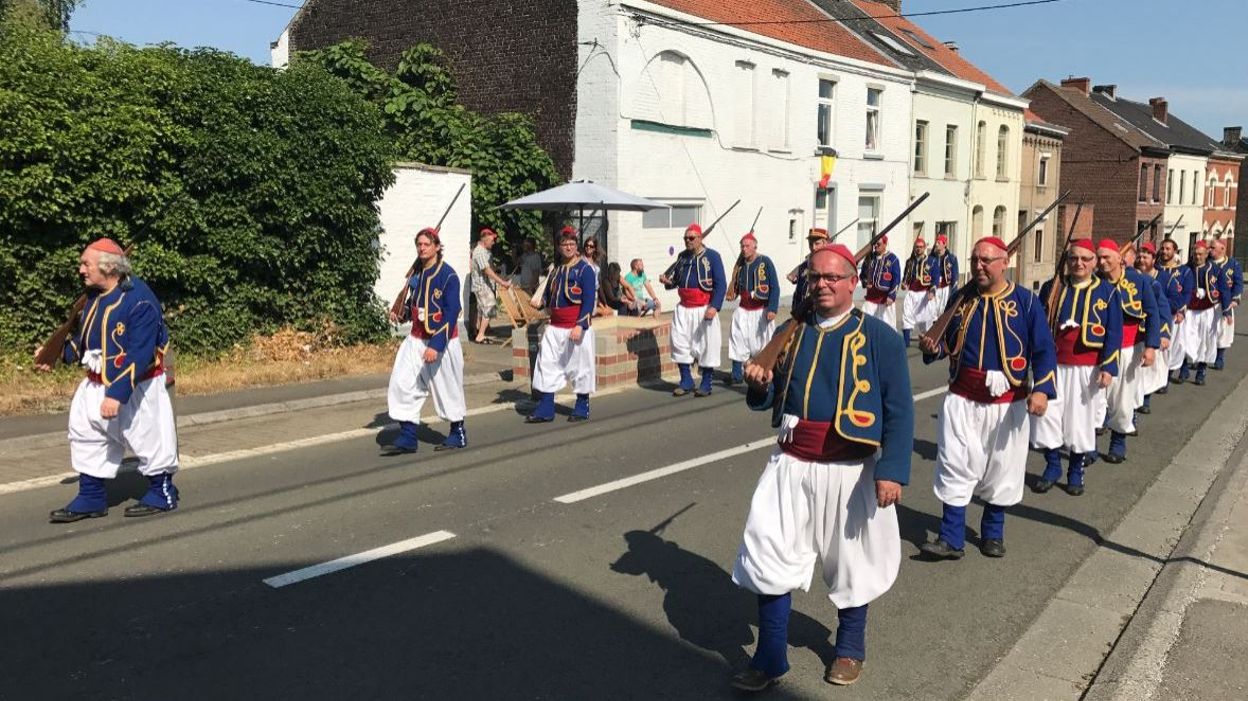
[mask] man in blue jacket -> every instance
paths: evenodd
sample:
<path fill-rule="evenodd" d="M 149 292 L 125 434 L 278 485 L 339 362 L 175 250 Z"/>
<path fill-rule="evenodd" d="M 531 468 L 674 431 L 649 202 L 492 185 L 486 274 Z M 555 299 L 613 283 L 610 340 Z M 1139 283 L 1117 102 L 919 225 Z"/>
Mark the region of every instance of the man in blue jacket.
<path fill-rule="evenodd" d="M 752 231 L 741 238 L 741 253 L 738 264 L 734 268 L 734 277 L 729 282 L 729 298 L 737 297 L 739 306 L 733 313 L 729 344 L 729 357 L 732 363 L 732 370 L 727 384 L 731 385 L 742 381 L 744 363 L 759 352 L 771 338 L 775 329 L 775 320 L 779 306 L 780 292 L 774 264 L 769 257 L 758 253 L 757 240 Z"/>
<path fill-rule="evenodd" d="M 813 309 L 802 319 L 786 322 L 799 325 L 783 359 L 772 372 L 752 363 L 746 366 L 747 403 L 752 409 L 772 411 L 772 425 L 779 429 L 778 443 L 756 487 L 733 572 L 734 582 L 758 595 L 760 637 L 749 668 L 733 677 L 733 686 L 750 692 L 765 689 L 787 671 L 787 626 L 793 589 L 807 589 L 818 559 L 839 619 L 834 660 L 824 675 L 827 682 L 844 686 L 858 681 L 865 656 L 867 605 L 889 589 L 897 577 L 901 553 L 896 505 L 909 478 L 913 444 L 914 410 L 904 346 L 894 329 L 852 307 L 857 278 L 853 254 L 844 245 L 832 244 L 811 254 L 807 271 Z"/>

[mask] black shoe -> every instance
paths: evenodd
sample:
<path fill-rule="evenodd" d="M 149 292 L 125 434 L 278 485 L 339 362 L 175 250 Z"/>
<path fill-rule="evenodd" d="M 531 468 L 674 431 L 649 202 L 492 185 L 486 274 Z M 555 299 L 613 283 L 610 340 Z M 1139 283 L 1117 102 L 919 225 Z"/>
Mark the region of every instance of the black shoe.
<path fill-rule="evenodd" d="M 49 519 L 49 523 L 70 523 L 85 519 L 94 518 L 98 518 L 106 516 L 108 512 L 107 508 L 99 511 L 87 512 L 78 512 L 70 511 L 64 507 L 50 512 Z"/>
<path fill-rule="evenodd" d="M 999 539 L 988 539 L 983 541 L 980 547 L 981 553 L 985 556 L 995 558 L 1005 557 L 1006 551 L 1003 541 Z"/>
<path fill-rule="evenodd" d="M 1187 377 L 1181 375 L 1177 375 L 1172 379 L 1172 383 L 1177 384 L 1183 384 L 1188 381 Z"/>
<path fill-rule="evenodd" d="M 1107 463 L 1116 464 L 1120 464 L 1126 460 L 1126 456 L 1111 452 L 1103 455 L 1104 459 Z"/>
<path fill-rule="evenodd" d="M 143 503 L 139 503 L 128 507 L 123 512 L 125 517 L 145 517 L 168 512 L 174 510 L 173 508 L 167 509 L 163 509 Z"/>
<path fill-rule="evenodd" d="M 677 397 L 683 396 L 689 393 L 691 391 L 679 386 L 672 391 L 672 396 Z"/>
<path fill-rule="evenodd" d="M 732 387 L 740 383 L 744 380 L 738 380 L 734 378 L 730 377 L 726 377 L 723 381 L 723 385 L 726 387 Z"/>
<path fill-rule="evenodd" d="M 1206 384 L 1206 381 L 1204 376 L 1198 374 L 1195 378 L 1193 384 L 1198 386 L 1202 386 Z"/>
<path fill-rule="evenodd" d="M 464 448 L 468 446 L 451 445 L 445 444 L 440 444 L 434 447 L 434 451 L 437 452 L 452 450 L 458 450 Z M 527 417 L 526 420 L 527 423 Z"/>
<path fill-rule="evenodd" d="M 780 677 L 771 677 L 758 670 L 752 669 L 748 669 L 735 675 L 730 682 L 732 687 L 743 691 L 752 692 L 760 692 L 780 682 Z"/>
<path fill-rule="evenodd" d="M 938 539 L 937 541 L 924 543 L 919 548 L 921 552 L 930 556 L 941 559 L 958 560 L 964 556 L 964 549 L 955 549 L 942 539 Z"/>
<path fill-rule="evenodd" d="M 525 424 L 532 424 L 553 422 L 554 418 L 552 417 L 547 418 L 541 417 L 532 414 L 525 417 Z"/>
<path fill-rule="evenodd" d="M 1151 414 L 1151 409 L 1148 405 L 1143 405 L 1138 407 L 1136 411 L 1141 414 Z"/>
<path fill-rule="evenodd" d="M 703 397 L 710 396 L 712 390 L 705 390 L 698 388 L 693 391 L 693 395 L 696 397 Z"/>
<path fill-rule="evenodd" d="M 572 423 L 585 422 L 589 420 L 589 417 L 580 415 L 573 414 L 568 417 L 567 422 Z"/>
<path fill-rule="evenodd" d="M 1078 486 L 1075 486 L 1067 484 L 1064 488 L 1067 494 L 1074 496 L 1080 496 L 1084 494 L 1084 488 L 1082 485 Z"/>
<path fill-rule="evenodd" d="M 393 445 L 388 445 L 383 448 L 383 455 L 388 457 L 402 455 L 417 453 L 417 448 L 404 447 Z"/>
<path fill-rule="evenodd" d="M 1032 491 L 1036 493 L 1043 494 L 1051 490 L 1055 484 L 1055 482 L 1042 479 L 1032 486 Z"/>
<path fill-rule="evenodd" d="M 1100 436 L 1104 435 L 1105 431 L 1106 433 L 1106 428 L 1103 426 L 1095 429 L 1095 435 Z"/>
<path fill-rule="evenodd" d="M 1154 394 L 1156 394 L 1163 395 L 1168 393 L 1168 386 L 1164 386 L 1154 392 Z"/>

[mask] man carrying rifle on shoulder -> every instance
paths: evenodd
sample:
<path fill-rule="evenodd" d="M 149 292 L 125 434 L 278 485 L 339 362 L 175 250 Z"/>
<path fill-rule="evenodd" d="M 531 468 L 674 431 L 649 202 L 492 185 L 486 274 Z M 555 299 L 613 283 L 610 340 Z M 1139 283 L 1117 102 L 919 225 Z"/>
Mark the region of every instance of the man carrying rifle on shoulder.
<path fill-rule="evenodd" d="M 1211 242 L 1211 260 L 1218 268 L 1229 298 L 1229 315 L 1224 315 L 1218 327 L 1218 337 L 1215 362 L 1212 369 L 1220 371 L 1224 368 L 1225 354 L 1233 343 L 1235 329 L 1234 316 L 1235 310 L 1240 302 L 1243 290 L 1243 270 L 1238 260 L 1227 255 L 1227 243 L 1225 238 L 1218 238 Z"/>
<path fill-rule="evenodd" d="M 899 258 L 887 249 L 888 237 L 883 235 L 876 240 L 869 255 L 863 259 L 860 269 L 861 284 L 866 291 L 866 298 L 862 306 L 864 312 L 883 321 L 891 328 L 897 329 L 896 307 L 895 303 L 898 290 L 901 284 L 901 268 Z"/>
<path fill-rule="evenodd" d="M 1184 323 L 1184 350 L 1186 358 L 1180 368 L 1176 381 L 1180 383 L 1188 380 L 1191 365 L 1196 366 L 1195 385 L 1205 385 L 1207 366 L 1216 362 L 1216 353 L 1222 325 L 1232 314 L 1230 290 L 1220 270 L 1209 258 L 1209 243 L 1202 240 L 1196 242 L 1189 268 L 1191 272 L 1192 285 L 1188 299 L 1188 313 Z"/>
<path fill-rule="evenodd" d="M 727 289 L 724 267 L 720 254 L 704 245 L 702 227 L 695 223 L 687 227 L 683 236 L 685 248 L 670 269 L 660 279 L 667 289 L 677 289 L 680 301 L 673 314 L 671 329 L 672 358 L 680 370 L 680 384 L 673 392 L 673 396 L 682 396 L 691 392 L 697 397 L 711 395 L 714 370 L 719 366 L 722 342 L 718 313 L 723 304 Z M 698 362 L 702 381 L 695 390 L 692 369 L 693 362 Z"/>
<path fill-rule="evenodd" d="M 1156 271 L 1156 278 L 1163 288 L 1170 302 L 1171 314 L 1171 346 L 1163 355 L 1167 364 L 1167 385 L 1171 380 L 1170 373 L 1180 370 L 1186 364 L 1185 340 L 1189 298 L 1195 281 L 1192 268 L 1184 264 L 1180 258 L 1177 243 L 1171 239 L 1165 239 L 1161 244 L 1158 253 Z M 1164 394 L 1169 390 L 1165 385 L 1155 393 Z"/>
<path fill-rule="evenodd" d="M 813 253 L 829 243 L 829 235 L 827 230 L 823 228 L 812 228 L 807 237 L 809 252 L 808 256 L 793 270 L 788 274 L 787 279 L 796 286 L 792 299 L 791 309 L 795 312 L 800 308 L 808 293 L 808 282 L 805 274 L 809 264 L 809 255 L 813 255 Z"/>
<path fill-rule="evenodd" d="M 163 360 L 169 341 L 160 302 L 144 282 L 131 274 L 131 264 L 124 250 L 111 239 L 101 238 L 88 245 L 80 257 L 79 274 L 88 290 L 76 333 L 66 341 L 61 357 L 66 363 L 79 362 L 87 374 L 75 391 L 69 415 L 70 464 L 79 473 L 78 494 L 68 505 L 49 514 L 51 523 L 65 523 L 108 515 L 106 481 L 115 477 L 128 450 L 139 459 L 138 471 L 148 479 L 149 487 L 138 503 L 125 509 L 125 517 L 143 517 L 176 510 L 180 496 L 172 478 L 178 467 L 177 437 L 172 407 L 165 383 Z M 51 371 L 51 363 L 36 361 L 36 370 Z M 36 351 L 36 358 L 42 355 L 43 347 Z"/>
<path fill-rule="evenodd" d="M 1174 305 L 1183 303 L 1182 296 L 1172 287 L 1168 289 L 1166 283 L 1175 283 L 1172 277 L 1163 280 L 1155 266 L 1157 246 L 1150 241 L 1141 244 L 1133 266 L 1146 278 L 1152 281 L 1153 293 L 1157 303 L 1160 328 L 1160 345 L 1154 364 L 1143 373 L 1141 392 L 1143 396 L 1142 404 L 1137 411 L 1143 414 L 1151 414 L 1151 397 L 1154 393 L 1163 392 L 1169 376 L 1168 356 L 1173 343 L 1175 333 L 1174 318 Z"/>

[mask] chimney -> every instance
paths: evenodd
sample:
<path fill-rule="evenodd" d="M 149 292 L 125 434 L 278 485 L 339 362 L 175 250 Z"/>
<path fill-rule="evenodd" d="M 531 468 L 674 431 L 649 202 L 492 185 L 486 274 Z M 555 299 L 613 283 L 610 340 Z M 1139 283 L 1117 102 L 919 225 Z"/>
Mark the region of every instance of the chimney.
<path fill-rule="evenodd" d="M 1149 99 L 1149 103 L 1152 108 L 1153 118 L 1164 125 L 1167 124 L 1168 114 L 1168 103 L 1163 96 Z"/>
<path fill-rule="evenodd" d="M 1112 100 L 1116 100 L 1116 85 L 1111 84 L 1109 85 L 1099 85 L 1093 87 L 1093 92 L 1106 96 Z"/>
<path fill-rule="evenodd" d="M 1235 127 L 1228 127 L 1224 128 L 1224 134 L 1223 145 L 1230 147 L 1238 147 L 1242 139 L 1242 127 L 1237 126 Z"/>
<path fill-rule="evenodd" d="M 958 43 L 955 41 L 946 41 L 942 44 L 954 53 L 959 53 L 960 51 Z"/>
<path fill-rule="evenodd" d="M 1090 78 L 1086 77 L 1075 78 L 1073 76 L 1061 81 L 1061 87 L 1074 89 L 1082 92 L 1085 96 L 1089 95 L 1091 83 Z"/>

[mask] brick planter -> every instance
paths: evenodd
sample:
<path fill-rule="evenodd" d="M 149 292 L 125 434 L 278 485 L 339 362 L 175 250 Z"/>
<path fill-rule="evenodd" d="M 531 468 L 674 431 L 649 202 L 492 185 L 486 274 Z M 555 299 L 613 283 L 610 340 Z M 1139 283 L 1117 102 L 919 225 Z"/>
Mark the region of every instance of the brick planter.
<path fill-rule="evenodd" d="M 598 390 L 621 385 L 658 381 L 665 375 L 673 375 L 677 369 L 671 359 L 670 332 L 670 315 L 662 315 L 656 318 L 647 317 L 643 318 L 614 316 L 594 319 L 596 377 Z M 530 380 L 538 348 L 545 324 L 531 324 L 513 331 L 513 381 Z"/>

